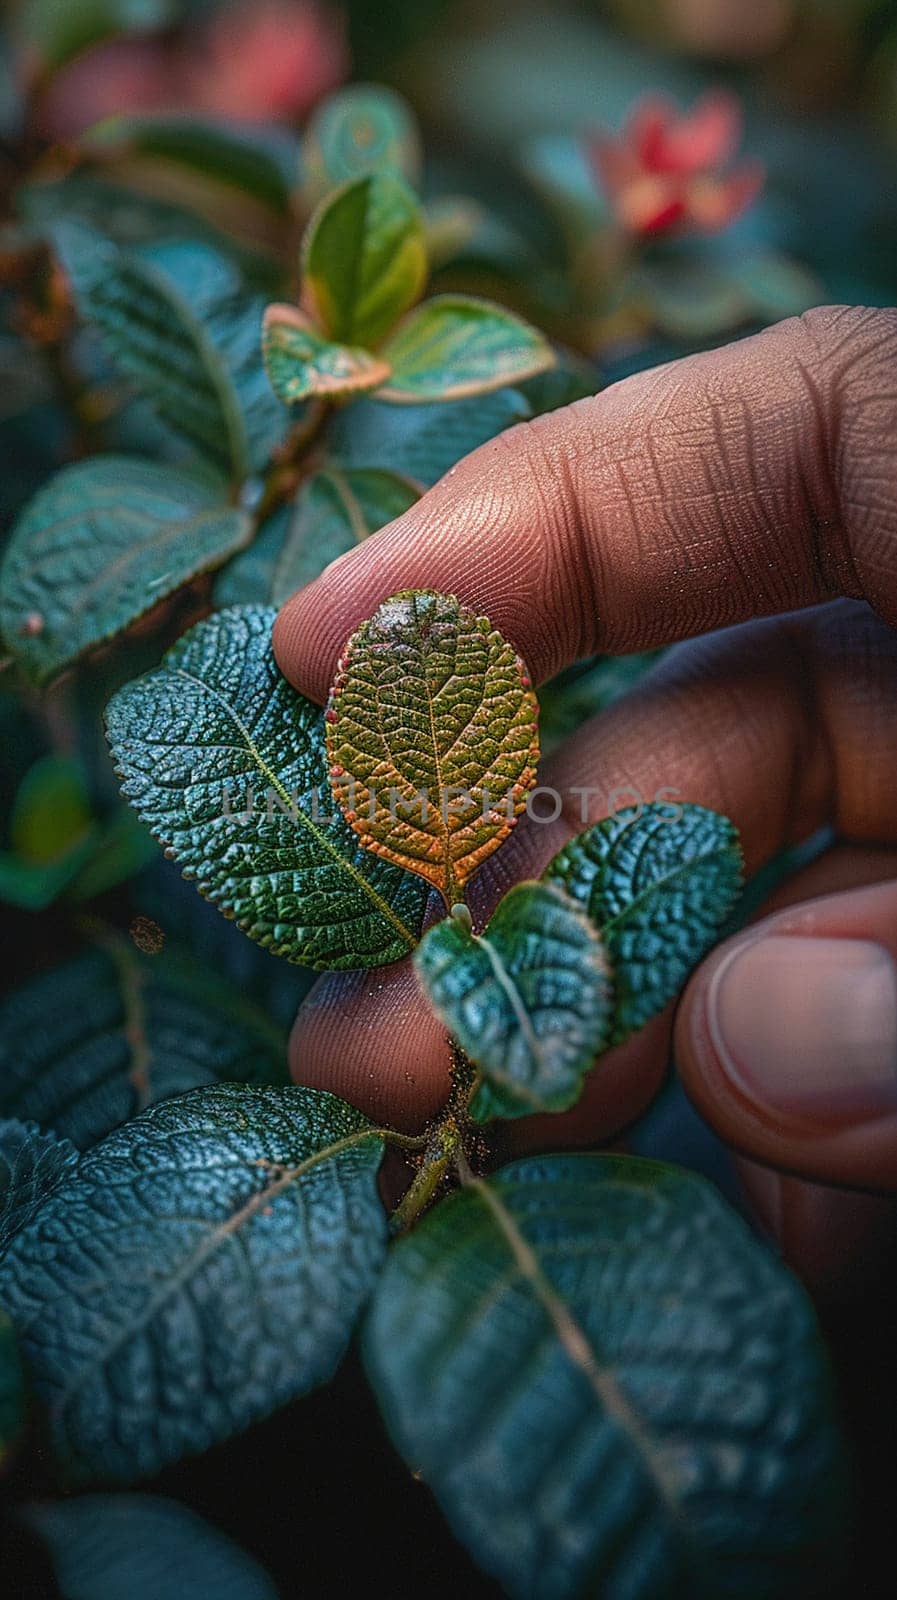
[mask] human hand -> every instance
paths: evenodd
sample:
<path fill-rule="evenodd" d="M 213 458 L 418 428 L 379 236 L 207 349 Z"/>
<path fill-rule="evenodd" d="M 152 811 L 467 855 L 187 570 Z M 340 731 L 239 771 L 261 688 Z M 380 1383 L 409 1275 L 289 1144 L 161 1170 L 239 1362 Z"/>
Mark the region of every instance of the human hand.
<path fill-rule="evenodd" d="M 565 796 L 564 812 L 550 826 L 525 819 L 470 886 L 473 913 L 486 911 L 514 879 L 536 875 L 567 838 L 604 814 L 614 789 L 651 798 L 660 790 L 726 812 L 741 830 L 749 874 L 780 849 L 831 823 L 840 842 L 791 893 L 811 894 L 717 949 L 692 978 L 675 1017 L 675 1053 L 686 1089 L 722 1137 L 753 1162 L 825 1183 L 881 1191 L 897 1189 L 897 514 L 897 312 L 824 308 L 734 345 L 645 373 L 491 441 L 458 465 L 408 512 L 291 599 L 278 617 L 273 644 L 282 670 L 301 691 L 323 702 L 344 640 L 386 596 L 422 585 L 454 593 L 488 616 L 523 655 L 537 683 L 593 651 L 628 652 L 710 633 L 670 652 L 627 698 L 585 725 L 541 767 L 539 781 Z M 291 1041 L 292 1074 L 303 1082 L 335 1090 L 381 1119 L 415 1127 L 439 1107 L 449 1088 L 446 1037 L 405 962 L 387 970 L 322 977 L 302 1007 Z M 573 1112 L 515 1123 L 512 1137 L 520 1145 L 594 1142 L 611 1136 L 636 1117 L 657 1089 L 669 1059 L 673 1006 L 630 1041 L 605 1055 Z"/>

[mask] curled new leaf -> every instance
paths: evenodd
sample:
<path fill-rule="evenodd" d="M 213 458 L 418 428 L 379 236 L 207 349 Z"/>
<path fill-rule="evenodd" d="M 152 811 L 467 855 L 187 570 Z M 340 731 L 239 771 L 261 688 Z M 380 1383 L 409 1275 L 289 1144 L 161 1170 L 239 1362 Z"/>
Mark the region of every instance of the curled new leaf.
<path fill-rule="evenodd" d="M 839 1527 L 837 1446 L 826 1360 L 810 1304 L 794 1280 L 704 1179 L 657 1163 L 617 1157 L 569 1155 L 522 1161 L 447 1198 L 393 1248 L 365 1330 L 367 1367 L 397 1447 L 441 1503 L 457 1536 L 514 1600 L 583 1600 L 587 1596 L 637 1597 L 641 1600 L 784 1600 L 818 1595 L 820 1574 L 829 1572 Z"/>
<path fill-rule="evenodd" d="M 566 1109 L 578 1099 L 582 1079 L 607 1041 L 612 1011 L 611 981 L 602 946 L 585 915 L 560 889 L 541 883 L 522 883 L 504 897 L 482 937 L 475 937 L 462 920 L 451 916 L 428 930 L 415 955 L 415 967 L 435 1008 L 484 1077 L 470 1108 L 479 1121 Z"/>
<path fill-rule="evenodd" d="M 401 316 L 419 297 L 426 283 L 427 263 L 422 216 L 414 195 L 402 180 L 388 172 L 377 172 L 354 179 L 325 200 L 308 228 L 303 250 L 304 286 L 314 305 L 320 325 L 331 340 L 374 349 Z"/>
<path fill-rule="evenodd" d="M 154 1473 L 183 1454 L 206 1449 L 332 1376 L 379 1271 L 386 1247 L 386 1220 L 375 1185 L 384 1141 L 360 1113 L 331 1095 L 291 1086 L 280 1089 L 222 1085 L 190 1092 L 141 1114 L 85 1155 L 66 1184 L 43 1205 L 35 1222 L 21 1231 L 0 1268 L 0 1297 L 10 1313 L 35 1390 L 45 1405 L 55 1450 L 74 1478 L 126 1481 Z"/>
<path fill-rule="evenodd" d="M 624 810 L 602 820 L 571 841 L 546 868 L 545 880 L 562 886 L 586 911 L 605 944 L 615 977 L 615 1009 L 612 1042 L 619 1042 L 663 1008 L 679 992 L 690 972 L 711 948 L 735 902 L 742 884 L 742 857 L 736 828 L 726 817 L 697 805 L 654 805 Z"/>
<path fill-rule="evenodd" d="M 396 960 L 415 948 L 427 897 L 421 881 L 366 852 L 332 804 L 325 757 L 323 712 L 296 692 L 278 670 L 270 643 L 275 611 L 249 606 L 229 608 L 196 625 L 168 652 L 158 670 L 122 687 L 107 707 L 107 731 L 128 800 L 200 890 L 257 942 L 296 962 L 319 969 L 376 966 Z"/>
<path fill-rule="evenodd" d="M 392 372 L 381 392 L 382 400 L 407 403 L 456 399 L 518 383 L 552 366 L 555 358 L 548 342 L 534 328 L 505 308 L 491 302 L 464 295 L 446 294 L 428 300 L 405 319 L 381 351 Z"/>
<path fill-rule="evenodd" d="M 342 657 L 326 717 L 331 780 L 337 801 L 365 848 L 429 880 L 451 905 L 476 867 L 508 836 L 534 782 L 538 757 L 537 706 L 523 662 L 495 628 L 453 598 L 430 591 L 407 591 L 387 600 L 350 640 Z"/>
<path fill-rule="evenodd" d="M 227 505 L 222 492 L 199 475 L 130 457 L 102 456 L 66 468 L 41 489 L 21 515 L 7 547 L 0 573 L 0 624 L 7 647 L 34 680 L 44 683 L 81 655 L 124 629 L 198 573 L 216 566 L 248 542 L 253 525 L 247 513 Z"/>
<path fill-rule="evenodd" d="M 263 321 L 263 354 L 268 377 L 275 392 L 284 403 L 291 404 L 311 398 L 344 399 L 378 388 L 390 374 L 388 363 L 366 350 L 329 341 L 321 336 L 302 313 L 293 306 L 278 303 L 267 307 Z"/>

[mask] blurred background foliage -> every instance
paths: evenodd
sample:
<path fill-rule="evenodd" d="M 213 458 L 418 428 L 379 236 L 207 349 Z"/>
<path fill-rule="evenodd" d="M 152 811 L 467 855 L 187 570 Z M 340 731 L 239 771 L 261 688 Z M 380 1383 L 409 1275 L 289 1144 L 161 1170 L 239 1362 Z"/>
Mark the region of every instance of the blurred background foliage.
<path fill-rule="evenodd" d="M 194 244 L 233 265 L 243 305 L 296 293 L 298 241 L 314 205 L 347 176 L 385 166 L 403 173 L 424 199 L 433 288 L 482 292 L 519 310 L 550 334 L 560 353 L 557 369 L 515 388 L 451 406 L 391 408 L 367 399 L 335 419 L 332 446 L 346 468 L 390 467 L 425 487 L 471 447 L 517 419 L 553 408 L 640 368 L 725 341 L 823 301 L 889 303 L 897 299 L 897 0 L 495 0 L 135 0 L 5 0 L 0 42 L 0 547 L 25 502 L 62 465 L 104 449 L 176 461 L 184 445 L 122 381 L 93 331 L 78 318 L 64 262 L 73 224 L 164 260 L 175 281 Z M 133 960 L 189 949 L 274 1023 L 279 1050 L 309 977 L 253 947 L 183 882 L 123 804 L 102 742 L 100 710 L 119 684 L 149 667 L 194 616 L 234 595 L 202 578 L 130 629 L 124 654 L 102 649 L 42 696 L 22 686 L 9 662 L 0 673 L 0 913 L 9 984 L 74 953 L 102 920 L 130 930 Z M 294 1498 L 319 1501 L 335 1529 L 348 1503 L 372 1562 L 403 1561 L 399 1594 L 433 1590 L 433 1565 L 467 1592 L 486 1593 L 420 1499 L 412 1525 L 402 1519 L 413 1489 L 385 1450 L 351 1372 L 334 1400 L 305 1402 L 300 1424 L 292 1412 L 161 1486 L 204 1506 L 292 1575 Z M 627 689 L 651 658 L 581 662 L 541 694 L 546 748 Z M 305 1593 L 335 1592 L 348 1582 L 354 1554 L 323 1541 L 303 1553 Z M 299 1430 L 313 1441 L 289 1482 L 254 1505 L 251 1491 Z M 663 1102 L 645 1149 L 682 1155 L 682 1104 L 666 1139 Z M 858 1431 L 874 1442 L 882 1427 L 873 1398 L 858 1394 Z M 711 1170 L 704 1127 L 684 1159 Z M 175 287 L 187 298 L 197 287 L 189 272 Z M 216 582 L 248 581 L 231 567 Z"/>

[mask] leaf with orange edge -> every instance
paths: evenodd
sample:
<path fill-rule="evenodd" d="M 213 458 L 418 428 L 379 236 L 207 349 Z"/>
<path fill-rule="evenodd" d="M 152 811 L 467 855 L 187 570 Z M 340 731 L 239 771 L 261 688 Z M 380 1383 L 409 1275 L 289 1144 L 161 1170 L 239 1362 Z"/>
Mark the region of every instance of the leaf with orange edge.
<path fill-rule="evenodd" d="M 344 399 L 376 389 L 391 375 L 390 365 L 367 350 L 327 341 L 297 307 L 280 303 L 268 305 L 263 322 L 263 357 L 270 382 L 279 399 L 290 404 L 313 398 Z"/>
<path fill-rule="evenodd" d="M 365 847 L 433 883 L 451 906 L 475 869 L 509 834 L 535 781 L 538 756 L 537 705 L 525 664 L 489 621 L 464 607 L 453 597 L 424 590 L 403 592 L 386 601 L 350 640 L 341 659 L 325 718 L 331 781 L 335 799 Z"/>

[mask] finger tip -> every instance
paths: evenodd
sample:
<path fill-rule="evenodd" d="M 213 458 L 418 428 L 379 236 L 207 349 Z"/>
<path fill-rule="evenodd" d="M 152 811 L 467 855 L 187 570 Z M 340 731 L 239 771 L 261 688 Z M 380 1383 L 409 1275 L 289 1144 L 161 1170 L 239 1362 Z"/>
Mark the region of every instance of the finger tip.
<path fill-rule="evenodd" d="M 415 1132 L 443 1106 L 450 1089 L 450 1053 L 445 1031 L 420 994 L 410 961 L 385 969 L 325 975 L 312 988 L 298 1012 L 289 1041 L 289 1067 L 292 1080 L 305 1086 L 329 1091 L 348 1101 L 377 1123 Z"/>

